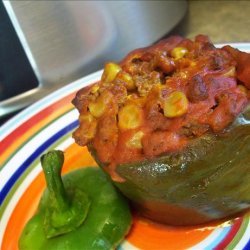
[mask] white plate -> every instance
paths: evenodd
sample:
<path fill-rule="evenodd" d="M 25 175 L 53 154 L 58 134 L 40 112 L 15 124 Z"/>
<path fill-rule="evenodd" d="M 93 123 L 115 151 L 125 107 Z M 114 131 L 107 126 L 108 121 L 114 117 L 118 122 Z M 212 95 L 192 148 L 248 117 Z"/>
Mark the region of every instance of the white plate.
<path fill-rule="evenodd" d="M 17 243 L 20 232 L 24 224 L 34 211 L 38 201 L 44 184 L 40 179 L 41 168 L 39 162 L 39 157 L 46 151 L 53 148 L 59 148 L 68 152 L 68 156 L 73 156 L 74 152 L 68 150 L 74 143 L 71 137 L 72 132 L 78 125 L 78 113 L 74 108 L 71 102 L 77 90 L 99 80 L 102 72 L 103 71 L 99 71 L 58 90 L 24 110 L 1 127 L 0 132 L 0 213 L 0 243 L 1 249 L 17 249 Z M 176 248 L 181 249 L 187 248 L 198 249 L 225 249 L 250 249 L 250 216 L 248 214 L 227 223 L 219 224 L 207 227 L 199 227 L 180 229 L 161 226 L 145 221 L 135 216 L 134 221 L 133 229 L 124 242 L 120 245 L 119 249 L 131 249 L 146 248 L 151 249 L 155 248 L 166 249 Z M 231 46 L 250 52 L 250 43 L 238 43 Z M 41 188 L 37 182 L 39 178 L 41 183 Z"/>

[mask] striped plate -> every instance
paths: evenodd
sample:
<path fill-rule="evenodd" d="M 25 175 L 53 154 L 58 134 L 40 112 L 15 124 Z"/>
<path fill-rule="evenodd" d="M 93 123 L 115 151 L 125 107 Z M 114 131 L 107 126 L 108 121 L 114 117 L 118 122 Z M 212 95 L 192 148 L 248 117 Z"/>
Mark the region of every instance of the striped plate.
<path fill-rule="evenodd" d="M 91 165 L 95 165 L 94 161 L 88 153 L 86 149 L 78 147 L 73 141 L 71 137 L 72 132 L 78 125 L 77 119 L 78 115 L 71 102 L 77 90 L 91 83 L 98 81 L 102 72 L 100 71 L 75 82 L 53 93 L 26 109 L 2 126 L 0 134 L 0 249 L 5 250 L 9 249 L 12 250 L 18 249 L 18 239 L 23 228 L 28 219 L 34 214 L 45 185 L 39 161 L 39 157 L 46 151 L 57 148 L 65 151 L 65 164 L 63 170 L 64 173 L 83 166 Z M 177 228 L 160 225 L 141 218 L 135 214 L 132 228 L 129 234 L 119 247 L 119 249 L 187 249 L 250 249 L 250 215 L 246 214 L 231 221 L 200 227 L 193 227 Z M 234 46 L 246 51 L 250 51 L 250 44 L 234 44 Z"/>

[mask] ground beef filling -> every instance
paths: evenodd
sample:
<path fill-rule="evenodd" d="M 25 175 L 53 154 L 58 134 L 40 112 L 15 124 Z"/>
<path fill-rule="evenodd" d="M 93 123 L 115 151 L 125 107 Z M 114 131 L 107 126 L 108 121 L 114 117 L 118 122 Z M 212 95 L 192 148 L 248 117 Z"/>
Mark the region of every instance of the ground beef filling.
<path fill-rule="evenodd" d="M 171 152 L 181 151 L 190 141 L 207 133 L 222 133 L 233 121 L 249 102 L 250 75 L 249 77 L 250 61 L 249 54 L 241 52 L 228 46 L 221 49 L 215 48 L 206 36 L 199 35 L 193 41 L 179 37 L 171 37 L 153 46 L 133 51 L 119 64 L 109 62 L 105 66 L 101 81 L 79 91 L 73 101 L 80 113 L 79 122 L 79 128 L 74 132 L 73 136 L 78 144 L 82 146 L 90 144 L 94 147 L 99 159 L 103 162 L 114 166 L 121 163 L 128 163 L 146 159 L 150 159 Z M 241 61 L 248 65 L 248 69 L 243 68 Z"/>

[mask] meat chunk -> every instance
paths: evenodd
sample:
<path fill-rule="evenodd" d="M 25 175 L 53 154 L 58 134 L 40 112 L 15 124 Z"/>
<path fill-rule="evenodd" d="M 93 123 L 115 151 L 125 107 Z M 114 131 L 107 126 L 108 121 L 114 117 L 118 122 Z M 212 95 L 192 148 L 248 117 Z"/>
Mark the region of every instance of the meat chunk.
<path fill-rule="evenodd" d="M 102 162 L 109 163 L 111 160 L 115 150 L 117 144 L 118 138 L 118 130 L 116 116 L 112 115 L 108 116 L 105 116 L 101 118 L 98 124 L 97 131 L 97 132 L 93 142 L 93 145 L 97 152 L 99 158 Z"/>
<path fill-rule="evenodd" d="M 202 78 L 199 74 L 198 74 L 193 77 L 192 78 L 188 86 L 187 95 L 188 99 L 192 102 L 195 102 L 202 101 L 208 98 L 208 92 L 206 84 Z"/>
<path fill-rule="evenodd" d="M 236 59 L 237 63 L 237 77 L 240 81 L 244 83 L 245 86 L 249 89 L 250 89 L 250 54 L 245 52 L 240 51 L 237 49 L 235 49 L 230 46 L 226 46 L 222 48 L 227 51 Z"/>
<path fill-rule="evenodd" d="M 167 131 L 157 131 L 145 137 L 144 137 L 142 141 L 143 145 L 143 149 L 146 156 L 146 157 L 150 158 L 155 156 L 162 155 L 160 154 L 176 151 L 181 150 L 186 143 L 186 140 L 175 133 Z"/>

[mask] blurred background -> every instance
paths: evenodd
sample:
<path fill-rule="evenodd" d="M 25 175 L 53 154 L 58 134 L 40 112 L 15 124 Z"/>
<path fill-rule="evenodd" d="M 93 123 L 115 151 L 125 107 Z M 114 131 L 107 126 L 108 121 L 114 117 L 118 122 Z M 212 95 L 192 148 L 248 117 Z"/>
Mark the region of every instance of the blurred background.
<path fill-rule="evenodd" d="M 207 34 L 214 43 L 250 42 L 249 30 L 250 24 L 250 1 L 207 0 L 199 1 L 177 0 L 169 1 L 9 1 L 5 0 L 0 2 L 0 124 L 27 106 L 53 91 L 86 75 L 102 68 L 106 60 L 118 61 L 133 49 L 150 45 L 167 36 L 177 34 L 193 39 L 197 34 Z"/>

